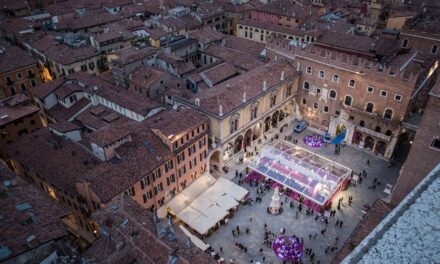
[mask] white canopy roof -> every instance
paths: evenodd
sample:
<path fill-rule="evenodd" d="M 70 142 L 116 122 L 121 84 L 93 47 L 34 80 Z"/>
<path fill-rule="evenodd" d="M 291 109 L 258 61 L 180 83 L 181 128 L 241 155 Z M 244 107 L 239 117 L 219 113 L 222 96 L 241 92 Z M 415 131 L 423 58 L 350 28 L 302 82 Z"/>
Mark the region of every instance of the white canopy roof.
<path fill-rule="evenodd" d="M 210 246 L 207 244 L 206 244 L 200 239 L 196 236 L 195 236 L 188 230 L 182 225 L 179 225 L 180 229 L 190 238 L 192 243 L 203 251 L 207 250 Z"/>
<path fill-rule="evenodd" d="M 238 206 L 238 202 L 232 197 L 228 195 L 224 195 L 220 197 L 219 197 L 216 201 L 218 205 L 219 206 L 224 209 L 227 210 L 229 210 Z"/>
<path fill-rule="evenodd" d="M 226 179 L 220 178 L 216 181 L 210 174 L 204 174 L 170 201 L 166 206 L 169 210 L 185 223 L 200 234 L 205 234 L 220 221 L 228 215 L 228 210 L 238 206 L 238 202 L 244 198 L 248 192 L 247 190 Z"/>

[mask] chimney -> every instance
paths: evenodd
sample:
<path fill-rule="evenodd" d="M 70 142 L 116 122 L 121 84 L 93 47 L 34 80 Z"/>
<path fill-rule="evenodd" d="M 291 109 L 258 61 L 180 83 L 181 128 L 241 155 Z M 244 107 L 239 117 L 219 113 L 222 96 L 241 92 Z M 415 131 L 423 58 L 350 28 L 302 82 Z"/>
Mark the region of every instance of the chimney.
<path fill-rule="evenodd" d="M 219 116 L 223 116 L 223 108 L 221 104 L 219 106 Z"/>
<path fill-rule="evenodd" d="M 200 105 L 200 99 L 199 98 L 195 98 L 195 104 L 198 108 Z"/>
<path fill-rule="evenodd" d="M 242 102 L 245 103 L 246 103 L 246 91 L 244 91 L 243 94 Z"/>
<path fill-rule="evenodd" d="M 285 72 L 283 70 L 281 73 L 281 76 L 280 80 L 283 81 L 284 80 L 284 76 Z"/>
<path fill-rule="evenodd" d="M 297 65 L 297 71 L 300 71 L 300 62 L 298 62 Z"/>
<path fill-rule="evenodd" d="M 265 79 L 263 82 L 263 91 L 266 91 L 267 89 L 267 83 Z"/>

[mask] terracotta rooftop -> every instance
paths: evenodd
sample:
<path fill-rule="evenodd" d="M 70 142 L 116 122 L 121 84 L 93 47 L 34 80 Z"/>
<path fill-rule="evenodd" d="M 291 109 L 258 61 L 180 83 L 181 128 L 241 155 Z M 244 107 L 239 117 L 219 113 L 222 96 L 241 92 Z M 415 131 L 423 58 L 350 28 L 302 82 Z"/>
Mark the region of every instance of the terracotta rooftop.
<path fill-rule="evenodd" d="M 273 24 L 268 22 L 265 22 L 251 19 L 247 19 L 245 20 L 241 20 L 237 22 L 237 24 L 256 28 L 273 31 L 279 33 L 289 34 L 297 36 L 304 36 L 306 33 L 306 31 L 299 29 L 291 27 L 282 26 L 277 24 Z"/>
<path fill-rule="evenodd" d="M 92 154 L 83 147 L 69 140 L 64 140 L 50 132 L 49 128 L 46 127 L 24 136 L 9 144 L 5 148 L 8 154 L 14 159 L 25 165 L 31 170 L 47 180 L 49 184 L 56 186 L 71 194 L 77 194 L 75 183 L 83 179 L 85 173 L 100 164 L 99 160 L 95 158 Z M 45 162 L 42 162 L 42 157 L 45 157 Z"/>
<path fill-rule="evenodd" d="M 53 107 L 47 110 L 46 109 L 47 114 L 53 118 L 58 122 L 65 121 L 67 121 L 83 109 L 85 109 L 92 102 L 85 98 L 82 98 L 76 102 L 70 107 L 68 108 L 59 103 L 57 104 Z"/>
<path fill-rule="evenodd" d="M 242 100 L 244 92 L 246 92 L 246 98 L 248 102 L 252 100 L 264 92 L 263 89 L 263 82 L 266 81 L 268 90 L 280 82 L 281 72 L 284 71 L 284 78 L 288 78 L 298 74 L 295 67 L 289 62 L 285 60 L 280 60 L 261 66 L 234 78 L 230 79 L 210 88 L 204 89 L 200 89 L 199 93 L 195 94 L 191 92 L 186 92 L 182 94 L 181 98 L 194 106 L 195 97 L 200 99 L 200 108 L 214 115 L 219 116 L 219 106 L 223 106 L 223 116 L 227 116 L 232 111 L 243 104 Z"/>
<path fill-rule="evenodd" d="M 0 201 L 1 214 L 0 239 L 2 242 L 2 248 L 6 247 L 10 250 L 10 254 L 0 260 L 3 261 L 21 254 L 29 250 L 40 246 L 50 241 L 59 239 L 68 235 L 67 230 L 62 222 L 62 218 L 68 215 L 69 211 L 38 188 L 28 183 L 17 177 L 5 166 L 0 163 L 0 177 L 2 197 Z M 25 240 L 32 236 L 36 237 L 30 244 Z M 38 262 L 43 260 L 34 260 Z"/>
<path fill-rule="evenodd" d="M 120 120 L 103 127 L 98 130 L 93 132 L 87 136 L 91 142 L 95 143 L 99 146 L 104 147 L 110 144 L 114 143 L 120 139 L 131 134 L 137 122 L 133 121 Z"/>
<path fill-rule="evenodd" d="M 27 116 L 35 113 L 39 111 L 38 107 L 30 103 L 28 98 L 24 101 L 20 100 L 22 103 L 14 103 L 15 99 L 18 99 L 25 95 L 15 95 L 17 96 L 10 97 L 1 101 L 0 102 L 0 126 L 3 126 Z"/>
<path fill-rule="evenodd" d="M 205 82 L 206 82 L 209 87 L 213 86 L 221 82 L 236 76 L 240 74 L 232 62 L 225 62 L 223 63 L 208 69 L 200 73 L 200 75 Z"/>
<path fill-rule="evenodd" d="M 327 31 L 320 36 L 316 42 L 316 45 L 321 45 L 329 47 L 342 49 L 349 50 L 356 52 L 370 53 L 370 52 L 374 47 L 374 39 L 365 36 L 351 35 L 342 33 Z M 354 42 L 357 45 L 353 45 Z"/>
<path fill-rule="evenodd" d="M 171 33 L 169 33 L 160 28 L 144 28 L 146 32 L 148 32 L 149 33 L 151 38 L 157 40 L 164 36 L 165 36 Z"/>
<path fill-rule="evenodd" d="M 178 264 L 212 264 L 217 263 L 214 259 L 194 246 L 188 247 L 186 237 L 178 226 L 173 227 L 176 240 L 170 240 L 165 237 L 161 238 L 157 238 L 157 227 L 153 220 L 152 213 L 142 207 L 130 198 L 124 195 L 122 195 L 113 200 L 108 206 L 94 213 L 93 216 L 97 221 L 100 227 L 101 233 L 106 233 L 111 239 L 107 238 L 106 235 L 101 236 L 85 253 L 86 259 L 96 261 L 99 263 L 107 263 L 111 264 L 132 262 L 148 264 L 165 264 L 169 263 L 169 256 L 177 249 Z M 122 249 L 116 250 L 117 243 L 122 243 Z M 125 221 L 125 225 L 120 225 Z"/>
<path fill-rule="evenodd" d="M 216 45 L 210 45 L 205 52 L 211 55 L 233 63 L 237 67 L 243 70 L 248 71 L 264 64 L 263 62 L 259 60 L 256 56 L 244 51 L 233 49 L 234 48 L 223 47 Z"/>
<path fill-rule="evenodd" d="M 91 129 L 96 130 L 104 127 L 110 123 L 120 120 L 128 121 L 128 118 L 109 108 L 103 105 L 99 105 L 97 106 L 93 106 L 84 111 L 74 118 L 83 125 Z M 109 121 L 106 117 L 110 116 L 114 117 Z"/>
<path fill-rule="evenodd" d="M 220 41 L 226 37 L 227 36 L 209 27 L 205 27 L 201 29 L 194 31 L 190 33 L 192 37 L 196 39 L 201 43 L 205 45 L 212 42 L 219 41 Z"/>
<path fill-rule="evenodd" d="M 0 19 L 0 31 L 2 30 L 6 32 L 8 34 L 15 34 L 23 31 L 27 31 L 32 30 L 34 22 L 26 20 L 22 18 L 8 18 L 6 19 Z"/>
<path fill-rule="evenodd" d="M 17 46 L 8 46 L 3 44 L 3 40 L 0 44 L 0 73 L 5 73 L 36 64 L 36 60 L 29 55 Z"/>
<path fill-rule="evenodd" d="M 238 51 L 246 52 L 255 56 L 259 56 L 261 52 L 265 49 L 265 44 L 241 38 L 231 35 L 226 35 L 226 42 L 225 47 L 235 50 L 240 50 Z"/>
<path fill-rule="evenodd" d="M 122 49 L 117 52 L 118 56 L 119 57 L 115 60 L 115 64 L 116 63 L 124 65 L 132 63 L 143 59 L 150 56 L 154 55 L 156 51 L 156 49 L 152 48 L 145 48 L 137 50 L 134 48 L 128 48 L 126 49 Z"/>
<path fill-rule="evenodd" d="M 100 12 L 93 12 L 87 13 L 81 17 L 67 18 L 60 20 L 60 22 L 56 24 L 56 30 L 68 29 L 71 30 L 79 30 L 92 27 L 106 24 L 112 22 L 124 19 L 124 17 L 118 14 L 111 14 L 103 10 Z"/>
<path fill-rule="evenodd" d="M 310 13 L 312 10 L 310 7 L 297 5 L 291 2 L 287 1 L 278 1 L 272 4 L 267 4 L 260 7 L 256 8 L 257 11 L 262 12 L 274 14 L 276 15 L 302 19 L 308 17 Z"/>
<path fill-rule="evenodd" d="M 34 95 L 39 98 L 43 99 L 53 92 L 58 91 L 58 89 L 63 89 L 64 85 L 75 86 L 89 94 L 97 93 L 100 96 L 121 106 L 141 115 L 146 115 L 151 110 L 155 108 L 160 107 L 160 103 L 144 98 L 140 98 L 137 93 L 111 83 L 98 77 L 82 72 L 77 72 L 68 76 L 40 86 L 35 89 Z M 57 115 L 58 110 L 59 111 L 64 109 L 60 104 L 50 109 L 51 114 Z M 83 83 L 84 87 L 78 84 L 68 84 L 67 81 L 77 81 Z M 88 99 L 83 98 L 74 104 L 75 105 L 67 109 L 70 109 L 83 100 L 90 102 Z M 94 86 L 98 87 L 97 91 L 92 90 Z M 61 109 L 53 109 L 58 106 Z"/>
<path fill-rule="evenodd" d="M 157 83 L 162 80 L 173 78 L 170 74 L 162 70 L 148 66 L 142 66 L 137 68 L 136 68 L 134 72 L 132 74 L 132 78 L 129 82 L 139 87 L 149 88 L 153 85 Z"/>
<path fill-rule="evenodd" d="M 171 16 L 167 17 L 162 17 L 157 20 L 160 25 L 164 25 L 174 31 L 181 29 L 188 29 L 186 30 L 194 29 L 202 25 L 202 22 L 199 21 L 195 18 L 190 15 L 185 15 L 187 16 L 175 17 Z"/>
<path fill-rule="evenodd" d="M 116 149 L 120 160 L 113 163 L 107 162 L 86 173 L 87 181 L 91 183 L 90 187 L 97 196 L 105 203 L 127 190 L 128 188 L 167 161 L 174 155 L 167 145 L 162 142 L 160 138 L 149 129 L 145 122 L 142 122 L 125 129 L 130 131 L 131 141 L 123 144 Z"/>
<path fill-rule="evenodd" d="M 53 129 L 58 131 L 62 133 L 70 132 L 71 131 L 78 130 L 81 128 L 75 124 L 71 122 L 63 121 L 59 122 L 49 124 L 49 127 L 53 128 Z"/>
<path fill-rule="evenodd" d="M 199 112 L 191 108 L 182 108 L 177 111 L 170 109 L 165 110 L 147 119 L 146 122 L 151 128 L 160 130 L 165 136 L 170 137 L 179 135 L 189 131 L 209 121 L 207 117 L 203 115 Z"/>
<path fill-rule="evenodd" d="M 74 12 L 76 8 L 83 8 L 90 11 L 91 10 L 98 9 L 102 7 L 100 1 L 86 0 L 70 0 L 66 1 L 58 1 L 55 3 L 46 7 L 45 10 L 52 14 L 53 15 L 60 15 L 68 13 Z"/>
<path fill-rule="evenodd" d="M 219 5 L 221 5 L 226 12 L 237 13 L 241 13 L 255 9 L 257 7 L 264 6 L 262 5 L 264 4 L 257 0 L 251 0 L 247 2 L 241 4 L 237 4 L 227 1 L 219 0 L 215 0 L 214 2 Z"/>
<path fill-rule="evenodd" d="M 391 206 L 380 199 L 377 199 L 372 205 L 371 207 L 364 216 L 360 223 L 358 224 L 352 232 L 349 238 L 346 240 L 341 249 L 335 257 L 332 262 L 332 264 L 336 264 L 341 262 L 346 256 L 350 254 L 353 249 L 381 222 L 392 209 Z"/>
<path fill-rule="evenodd" d="M 196 13 L 196 15 L 203 19 L 206 19 L 214 16 L 218 16 L 222 14 L 225 14 L 225 11 L 222 6 L 216 3 L 210 2 L 203 2 L 199 4 L 195 13 Z"/>

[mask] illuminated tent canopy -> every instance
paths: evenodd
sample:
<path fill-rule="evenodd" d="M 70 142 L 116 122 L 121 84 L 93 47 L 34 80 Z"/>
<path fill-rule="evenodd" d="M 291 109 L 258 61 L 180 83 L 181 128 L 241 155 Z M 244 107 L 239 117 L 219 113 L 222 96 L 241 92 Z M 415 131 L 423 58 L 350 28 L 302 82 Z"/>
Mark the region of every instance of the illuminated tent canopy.
<path fill-rule="evenodd" d="M 345 180 L 351 175 L 352 170 L 344 166 L 312 152 L 286 141 L 281 141 L 273 145 L 267 145 L 262 148 L 260 153 L 256 157 L 249 165 L 250 168 L 290 189 L 321 206 L 325 205 L 327 202 L 340 187 Z"/>

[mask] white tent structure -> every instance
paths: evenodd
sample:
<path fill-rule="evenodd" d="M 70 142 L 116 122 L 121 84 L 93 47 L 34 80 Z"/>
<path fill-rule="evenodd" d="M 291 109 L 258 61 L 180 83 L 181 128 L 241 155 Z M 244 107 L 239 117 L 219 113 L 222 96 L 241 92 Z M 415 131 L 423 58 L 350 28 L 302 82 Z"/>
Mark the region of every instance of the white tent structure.
<path fill-rule="evenodd" d="M 217 180 L 209 174 L 204 174 L 170 201 L 166 205 L 167 211 L 176 216 L 186 224 L 201 235 L 205 234 L 213 227 L 228 215 L 230 210 L 238 206 L 238 201 L 242 201 L 248 193 L 247 190 L 226 179 L 221 178 Z"/>

